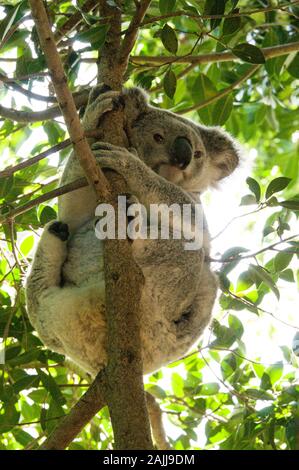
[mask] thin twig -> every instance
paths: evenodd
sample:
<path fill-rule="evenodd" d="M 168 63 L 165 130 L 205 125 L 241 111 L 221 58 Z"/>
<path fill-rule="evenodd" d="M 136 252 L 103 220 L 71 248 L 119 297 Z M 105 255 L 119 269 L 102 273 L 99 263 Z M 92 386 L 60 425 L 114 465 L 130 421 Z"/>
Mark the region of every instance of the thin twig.
<path fill-rule="evenodd" d="M 11 88 L 16 91 L 23 94 L 24 95 L 28 98 L 46 102 L 57 103 L 57 101 L 55 97 L 41 95 L 31 91 L 24 88 L 20 85 L 18 84 L 16 79 L 10 78 L 1 73 L 0 74 L 0 81 L 1 81 L 7 86 L 5 87 Z"/>
<path fill-rule="evenodd" d="M 73 191 L 79 189 L 88 185 L 86 178 L 80 178 L 80 179 L 62 186 L 46 193 L 21 206 L 15 208 L 11 210 L 7 213 L 0 216 L 0 223 L 7 222 L 14 219 L 18 216 L 26 212 L 40 204 L 54 198 Z"/>
<path fill-rule="evenodd" d="M 12 166 L 0 171 L 0 178 L 6 177 L 10 176 L 16 172 L 33 165 L 37 163 L 41 160 L 48 157 L 50 155 L 66 148 L 71 145 L 71 139 L 67 139 L 42 152 L 37 155 L 16 165 Z M 99 128 L 94 130 L 87 131 L 83 134 L 87 137 L 92 137 L 96 138 L 101 136 Z"/>
<path fill-rule="evenodd" d="M 213 240 L 214 240 L 223 234 L 226 229 L 235 221 L 239 219 L 256 213 L 259 212 L 269 206 L 265 205 L 261 205 L 263 206 L 260 206 L 256 209 L 252 211 L 233 217 L 216 235 L 211 238 Z"/>
<path fill-rule="evenodd" d="M 61 108 L 58 106 L 53 106 L 42 111 L 21 111 L 8 108 L 0 105 L 0 116 L 13 121 L 20 122 L 30 123 L 43 121 L 53 119 L 62 114 Z M 88 89 L 73 95 L 74 99 L 77 109 L 87 104 L 87 102 L 90 90 Z"/>
<path fill-rule="evenodd" d="M 299 237 L 299 234 L 295 234 L 288 237 L 277 242 L 267 246 L 255 252 L 240 256 L 233 256 L 226 259 L 221 259 L 221 258 L 218 260 L 209 258 L 210 261 L 215 262 L 225 263 L 255 257 L 260 254 L 269 250 L 279 245 L 287 242 L 292 239 Z"/>
<path fill-rule="evenodd" d="M 201 102 L 195 104 L 188 108 L 186 108 L 176 111 L 177 114 L 185 114 L 197 110 L 201 109 L 217 101 L 227 95 L 236 88 L 248 79 L 259 69 L 260 65 L 254 65 L 241 77 L 235 82 L 226 88 L 222 90 L 213 96 Z"/>
<path fill-rule="evenodd" d="M 41 160 L 48 157 L 48 156 L 61 150 L 71 145 L 71 143 L 70 139 L 66 139 L 66 140 L 59 143 L 43 152 L 42 152 L 27 160 L 21 162 L 16 165 L 7 168 L 1 171 L 0 172 L 0 178 L 4 178 L 10 176 L 16 172 L 33 165 L 37 163 Z"/>

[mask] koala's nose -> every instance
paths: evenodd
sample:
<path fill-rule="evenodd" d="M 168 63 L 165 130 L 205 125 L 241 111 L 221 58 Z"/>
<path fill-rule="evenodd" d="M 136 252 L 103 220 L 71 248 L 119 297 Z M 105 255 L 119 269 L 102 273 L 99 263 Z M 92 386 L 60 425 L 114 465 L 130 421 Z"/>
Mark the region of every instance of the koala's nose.
<path fill-rule="evenodd" d="M 188 139 L 184 137 L 177 137 L 174 142 L 172 146 L 171 151 L 170 163 L 175 166 L 183 170 L 188 166 L 191 161 L 193 152 L 192 147 Z"/>

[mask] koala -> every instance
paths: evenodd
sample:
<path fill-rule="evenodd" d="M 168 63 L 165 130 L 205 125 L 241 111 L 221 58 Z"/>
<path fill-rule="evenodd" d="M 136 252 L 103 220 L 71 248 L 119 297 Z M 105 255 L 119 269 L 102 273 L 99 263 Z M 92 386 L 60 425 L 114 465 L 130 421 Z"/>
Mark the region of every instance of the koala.
<path fill-rule="evenodd" d="M 85 130 L 100 129 L 103 115 L 119 106 L 124 107 L 124 131 L 129 144 L 129 149 L 108 144 L 104 142 L 91 142 L 93 152 L 99 166 L 103 169 L 113 170 L 124 178 L 130 195 L 148 209 L 154 204 L 178 204 L 180 208 L 188 204 L 193 211 L 200 202 L 200 194 L 207 188 L 233 172 L 239 161 L 239 148 L 229 135 L 219 128 L 207 128 L 170 112 L 150 105 L 144 92 L 138 88 L 124 90 L 120 93 L 104 91 L 102 87 L 97 87 L 91 94 L 83 120 Z M 38 245 L 26 284 L 27 307 L 30 320 L 44 343 L 53 350 L 65 355 L 93 377 L 107 364 L 106 342 L 107 332 L 105 313 L 105 292 L 103 242 L 95 237 L 95 218 L 96 198 L 91 188 L 87 187 L 75 191 L 59 198 L 59 220 L 49 223 L 45 228 Z M 209 322 L 217 291 L 217 280 L 210 268 L 208 260 L 210 245 L 207 223 L 203 218 L 203 238 L 200 248 L 193 250 L 185 250 L 185 239 L 131 239 L 132 253 L 143 273 L 144 281 L 139 316 L 144 373 L 150 373 L 186 354 L 200 336 Z M 61 183 L 66 184 L 84 175 L 74 152 L 66 163 Z"/>

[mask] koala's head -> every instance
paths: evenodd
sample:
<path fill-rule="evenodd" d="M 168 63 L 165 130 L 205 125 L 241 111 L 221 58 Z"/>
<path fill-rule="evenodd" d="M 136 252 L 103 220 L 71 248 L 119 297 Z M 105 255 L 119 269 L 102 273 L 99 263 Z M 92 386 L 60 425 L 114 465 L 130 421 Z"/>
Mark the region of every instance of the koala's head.
<path fill-rule="evenodd" d="M 219 128 L 200 126 L 173 113 L 149 105 L 147 97 L 143 91 L 138 88 L 132 88 L 124 91 L 126 123 L 126 129 L 131 146 L 136 149 L 140 158 L 159 175 L 191 192 L 201 192 L 218 181 L 232 173 L 237 166 L 239 161 L 238 148 L 230 136 Z"/>

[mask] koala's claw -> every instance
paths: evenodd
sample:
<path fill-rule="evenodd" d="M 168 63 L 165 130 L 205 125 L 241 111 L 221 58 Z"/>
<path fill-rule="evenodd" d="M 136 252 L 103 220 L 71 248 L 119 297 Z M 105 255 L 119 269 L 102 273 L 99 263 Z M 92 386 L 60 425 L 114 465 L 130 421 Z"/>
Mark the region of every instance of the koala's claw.
<path fill-rule="evenodd" d="M 69 232 L 68 225 L 64 223 L 59 221 L 55 221 L 48 227 L 48 231 L 52 234 L 58 238 L 62 241 L 67 241 L 69 237 Z"/>

